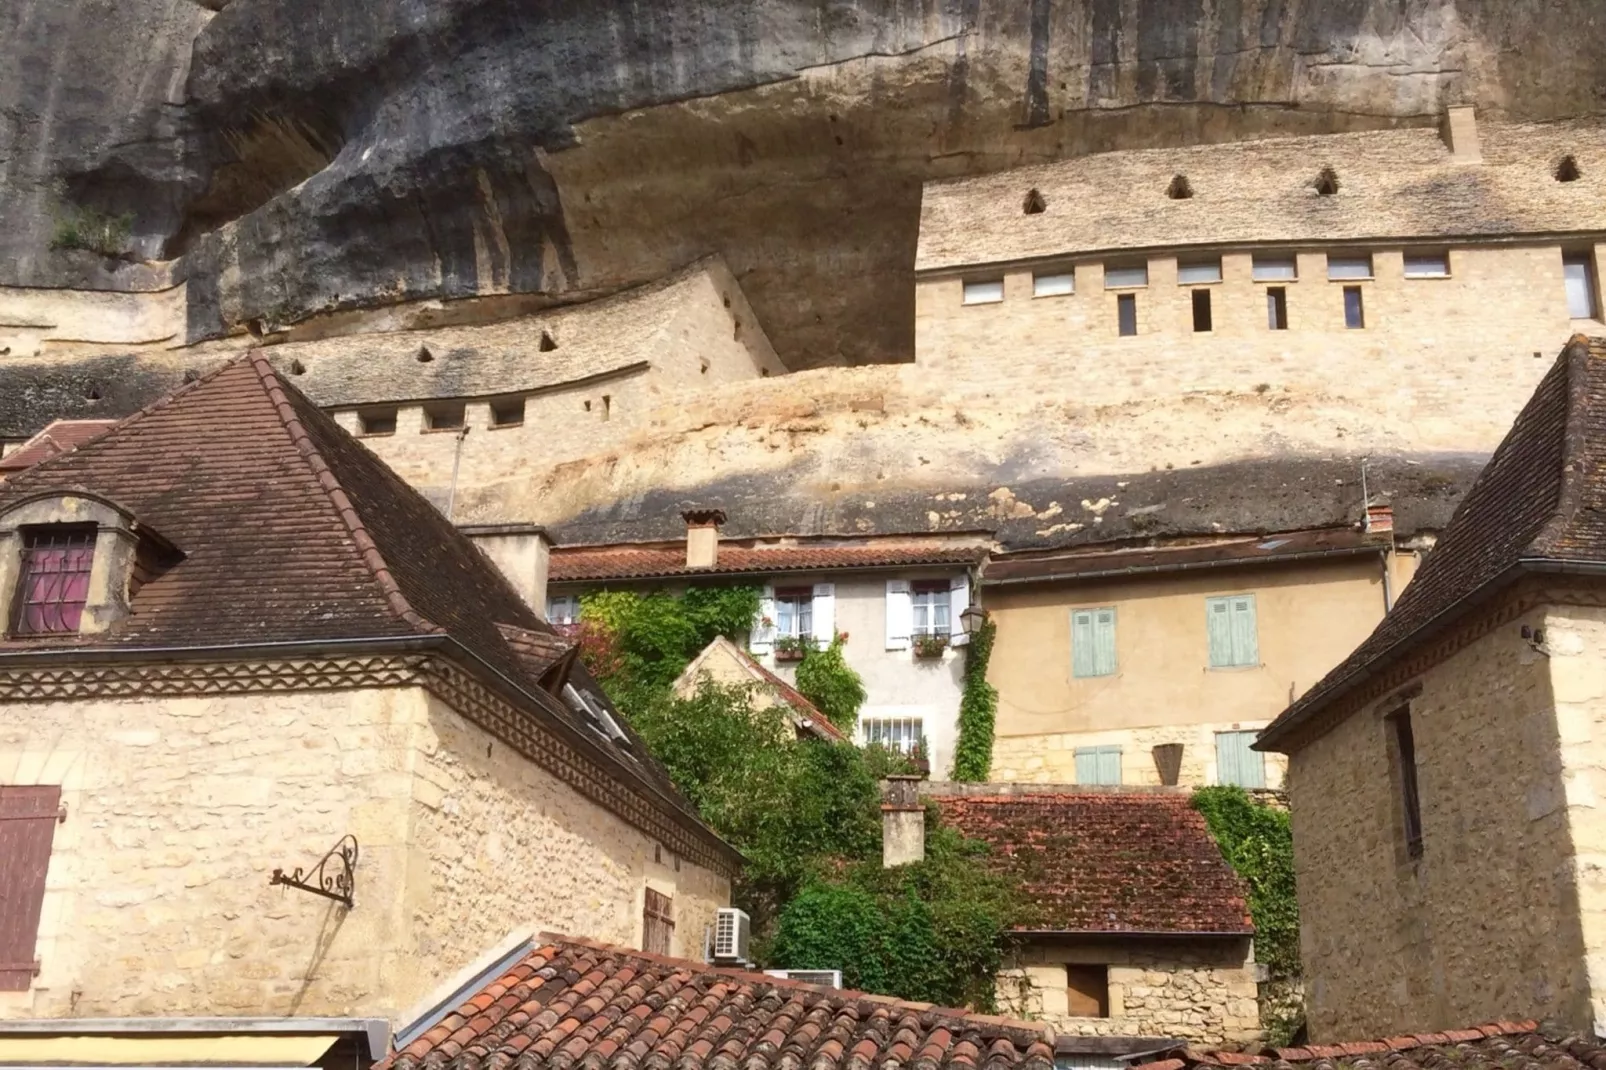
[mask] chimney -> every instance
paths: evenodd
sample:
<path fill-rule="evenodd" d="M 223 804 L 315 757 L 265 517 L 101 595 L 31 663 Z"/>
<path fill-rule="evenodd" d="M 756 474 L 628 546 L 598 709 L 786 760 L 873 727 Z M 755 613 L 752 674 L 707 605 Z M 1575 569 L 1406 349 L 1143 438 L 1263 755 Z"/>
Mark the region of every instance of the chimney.
<path fill-rule="evenodd" d="M 693 508 L 681 512 L 687 526 L 686 555 L 686 568 L 703 569 L 712 569 L 717 563 L 720 527 L 726 520 L 725 512 L 716 508 Z"/>
<path fill-rule="evenodd" d="M 920 776 L 892 775 L 882 780 L 883 848 L 883 864 L 885 869 L 923 860 L 925 855 L 925 810 L 919 796 Z"/>
<path fill-rule="evenodd" d="M 547 591 L 550 551 L 553 545 L 543 527 L 525 523 L 459 525 L 459 529 L 501 570 L 528 605 L 544 619 L 547 612 Z"/>
<path fill-rule="evenodd" d="M 1470 106 L 1455 106 L 1447 109 L 1443 121 L 1442 135 L 1451 152 L 1453 163 L 1475 164 L 1482 162 L 1480 141 L 1474 108 Z"/>
<path fill-rule="evenodd" d="M 1389 533 L 1393 531 L 1393 517 L 1391 505 L 1379 504 L 1366 506 L 1365 531 L 1367 535 Z"/>

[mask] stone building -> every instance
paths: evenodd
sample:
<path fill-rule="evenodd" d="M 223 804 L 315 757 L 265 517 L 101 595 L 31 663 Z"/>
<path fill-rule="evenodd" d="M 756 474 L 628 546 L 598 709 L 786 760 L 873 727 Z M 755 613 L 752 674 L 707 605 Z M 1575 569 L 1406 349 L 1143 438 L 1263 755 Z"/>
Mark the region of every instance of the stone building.
<path fill-rule="evenodd" d="M 342 1015 L 388 1018 L 414 1003 L 516 926 L 551 924 L 667 953 L 698 954 L 716 908 L 726 903 L 739 856 L 702 823 L 557 637 L 471 542 L 255 353 L 234 361 L 95 438 L 0 483 L 0 603 L 6 611 L 0 673 L 0 1018 Z"/>
<path fill-rule="evenodd" d="M 999 694 L 991 779 L 1086 784 L 1235 784 L 1248 788 L 1281 787 L 1282 761 L 1250 749 L 1258 729 L 1336 664 L 1377 624 L 1414 567 L 1415 554 L 1396 552 L 1387 507 L 1372 507 L 1367 524 L 1358 527 L 1264 535 L 1153 541 L 1143 544 L 997 554 L 983 566 L 981 599 L 998 630 L 988 675 Z"/>
<path fill-rule="evenodd" d="M 1003 380 L 1064 382 L 1081 405 L 1111 405 L 1144 398 L 1256 389 L 1400 408 L 1404 422 L 1441 420 L 1468 403 L 1511 412 L 1544 370 L 1534 359 L 1576 331 L 1602 322 L 1601 256 L 1606 250 L 1606 143 L 1599 120 L 1523 125 L 1482 123 L 1463 107 L 1446 114 L 1443 130 L 1401 129 L 1102 154 L 925 187 L 916 265 L 916 361 L 931 373 L 992 391 Z"/>
<path fill-rule="evenodd" d="M 1259 1035 L 1258 968 L 1253 959 L 1253 928 L 1247 913 L 1244 889 L 1186 794 L 1173 789 L 1081 790 L 1063 785 L 933 785 L 924 789 L 946 823 L 990 846 L 992 862 L 1018 874 L 1034 920 L 1017 933 L 1018 948 L 1000 976 L 998 998 L 1006 1012 L 1047 1020 L 1060 1036 L 1125 1038 L 1128 1051 L 1153 1050 L 1157 1036 L 1210 1044 L 1251 1039 Z M 1123 1049 L 1105 1044 L 1104 1054 L 1117 1054 Z"/>
<path fill-rule="evenodd" d="M 846 737 L 827 717 L 793 686 L 757 661 L 752 655 L 724 636 L 717 636 L 687 666 L 673 684 L 675 694 L 684 698 L 696 694 L 706 681 L 720 685 L 741 687 L 747 690 L 756 709 L 763 710 L 781 707 L 799 737 L 832 741 L 843 741 Z"/>
<path fill-rule="evenodd" d="M 789 686 L 805 648 L 829 643 L 834 635 L 845 635 L 843 655 L 863 679 L 868 696 L 860 712 L 856 738 L 908 751 L 924 742 L 933 776 L 945 776 L 952 763 L 963 674 L 964 623 L 974 571 L 987 552 L 986 537 L 978 533 L 930 536 L 721 539 L 722 511 L 688 511 L 686 541 L 559 547 L 552 549 L 547 614 L 554 624 L 576 620 L 582 593 L 600 589 L 682 589 L 695 583 L 752 585 L 762 588 L 761 610 L 745 642 L 757 662 Z"/>
<path fill-rule="evenodd" d="M 1606 793 L 1606 525 L 1606 341 L 1578 337 L 1552 366 L 1397 604 L 1360 647 L 1265 729 L 1256 746 L 1287 755 L 1309 1023 L 1312 1040 L 1442 1029 L 1495 1019 L 1542 1018 L 1588 1032 L 1606 1019 L 1606 877 L 1606 825 L 1598 802 Z"/>

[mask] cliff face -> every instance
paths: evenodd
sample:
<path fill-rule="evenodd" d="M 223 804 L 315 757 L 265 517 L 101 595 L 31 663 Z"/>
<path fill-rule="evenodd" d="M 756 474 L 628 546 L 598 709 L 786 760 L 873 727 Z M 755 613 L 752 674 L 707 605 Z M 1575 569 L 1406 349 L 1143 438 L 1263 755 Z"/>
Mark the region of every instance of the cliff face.
<path fill-rule="evenodd" d="M 912 265 L 922 181 L 1103 149 L 1431 122 L 1446 102 L 1467 102 L 1519 119 L 1597 112 L 1606 102 L 1606 14 L 1596 0 L 654 0 L 134 0 L 10 0 L 0 11 L 0 285 L 139 290 L 187 278 L 190 340 L 406 298 L 538 291 L 569 298 L 646 280 L 710 251 L 725 255 L 790 367 L 907 359 L 911 351 Z M 48 249 L 59 216 L 76 206 L 133 216 L 127 259 Z"/>

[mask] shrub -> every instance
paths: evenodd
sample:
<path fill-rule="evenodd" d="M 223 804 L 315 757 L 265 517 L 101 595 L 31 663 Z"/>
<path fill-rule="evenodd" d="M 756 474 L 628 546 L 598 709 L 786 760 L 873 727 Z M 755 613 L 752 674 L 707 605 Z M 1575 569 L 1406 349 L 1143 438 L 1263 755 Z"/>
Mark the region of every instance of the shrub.
<path fill-rule="evenodd" d="M 796 671 L 796 688 L 837 727 L 850 735 L 856 724 L 859 710 L 868 695 L 861 678 L 847 663 L 842 651 L 844 637 L 839 633 L 827 647 L 806 649 Z"/>
<path fill-rule="evenodd" d="M 75 249 L 89 251 L 108 257 L 120 257 L 129 251 L 129 241 L 134 217 L 130 214 L 113 215 L 84 207 L 75 208 L 67 207 L 58 211 L 54 231 L 48 247 L 53 250 Z"/>

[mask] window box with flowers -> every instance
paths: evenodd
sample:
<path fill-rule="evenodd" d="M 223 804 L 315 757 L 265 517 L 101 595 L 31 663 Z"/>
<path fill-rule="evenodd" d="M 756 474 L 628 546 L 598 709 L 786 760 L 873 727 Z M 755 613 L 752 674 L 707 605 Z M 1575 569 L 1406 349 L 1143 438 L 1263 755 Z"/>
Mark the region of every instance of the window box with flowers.
<path fill-rule="evenodd" d="M 814 649 L 815 645 L 811 638 L 802 636 L 783 636 L 776 637 L 773 644 L 774 657 L 777 662 L 793 662 L 800 661 L 809 650 Z"/>
<path fill-rule="evenodd" d="M 916 658 L 925 659 L 937 659 L 942 657 L 949 645 L 948 636 L 936 633 L 923 633 L 912 636 L 912 648 Z"/>

